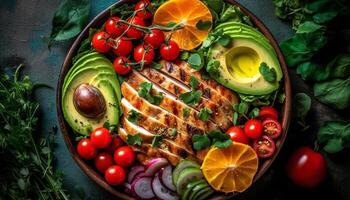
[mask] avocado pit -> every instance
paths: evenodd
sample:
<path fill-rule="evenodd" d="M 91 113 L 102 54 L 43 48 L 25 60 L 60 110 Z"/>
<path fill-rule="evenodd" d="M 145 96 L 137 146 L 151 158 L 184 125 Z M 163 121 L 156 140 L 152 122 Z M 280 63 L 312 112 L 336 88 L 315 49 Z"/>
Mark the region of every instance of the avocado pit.
<path fill-rule="evenodd" d="M 87 84 L 83 83 L 85 84 L 80 84 L 75 90 L 73 96 L 73 102 L 76 109 L 80 114 L 88 118 L 99 118 L 103 116 L 105 114 L 106 110 L 106 103 L 104 98 L 102 94 L 99 89 L 91 85 Z"/>

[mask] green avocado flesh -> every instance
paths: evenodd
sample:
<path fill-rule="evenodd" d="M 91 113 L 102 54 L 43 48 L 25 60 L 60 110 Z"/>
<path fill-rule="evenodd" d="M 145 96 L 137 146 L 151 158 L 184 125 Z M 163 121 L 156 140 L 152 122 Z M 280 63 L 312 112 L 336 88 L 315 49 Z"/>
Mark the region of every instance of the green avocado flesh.
<path fill-rule="evenodd" d="M 216 28 L 223 29 L 224 33 L 232 38 L 231 45 L 227 48 L 217 44 L 210 49 L 209 56 L 210 60 L 214 59 L 220 62 L 219 70 L 220 74 L 219 76 L 211 76 L 216 80 L 223 85 L 237 92 L 250 95 L 263 95 L 271 93 L 279 88 L 279 82 L 282 78 L 282 71 L 275 51 L 269 42 L 262 33 L 251 27 L 237 22 L 228 22 L 220 25 Z M 265 80 L 259 71 L 260 64 L 264 62 L 271 68 L 274 68 L 278 79 L 272 83 Z"/>
<path fill-rule="evenodd" d="M 120 86 L 117 77 L 113 68 L 113 64 L 106 58 L 103 55 L 96 52 L 92 52 L 85 55 L 78 59 L 66 75 L 62 89 L 62 108 L 65 119 L 74 131 L 80 134 L 89 135 L 92 130 L 98 127 L 102 127 L 106 121 L 110 124 L 115 125 L 119 124 L 119 119 L 120 113 L 119 104 L 121 96 Z M 73 100 L 73 96 L 76 88 L 82 84 L 88 84 L 98 89 L 101 93 L 106 103 L 106 110 L 103 116 L 96 118 L 89 118 L 82 115 L 76 109 Z"/>

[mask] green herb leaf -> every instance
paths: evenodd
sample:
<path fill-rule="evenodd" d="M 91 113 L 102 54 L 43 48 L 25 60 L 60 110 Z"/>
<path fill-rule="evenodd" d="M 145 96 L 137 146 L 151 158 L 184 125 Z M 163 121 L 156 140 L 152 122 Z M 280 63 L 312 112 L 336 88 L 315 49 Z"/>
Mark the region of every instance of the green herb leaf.
<path fill-rule="evenodd" d="M 276 82 L 277 78 L 277 76 L 276 72 L 274 68 L 270 68 L 266 63 L 263 62 L 260 64 L 259 71 L 265 80 L 271 83 L 272 83 Z"/>
<path fill-rule="evenodd" d="M 199 119 L 203 121 L 207 121 L 209 120 L 212 113 L 213 113 L 211 109 L 207 108 L 202 108 L 199 113 L 198 116 Z"/>
<path fill-rule="evenodd" d="M 208 133 L 209 138 L 212 140 L 212 145 L 219 148 L 226 148 L 233 144 L 231 139 L 229 135 L 217 130 L 218 131 L 212 131 Z"/>
<path fill-rule="evenodd" d="M 212 24 L 212 23 L 211 21 L 207 21 L 199 20 L 196 24 L 196 28 L 199 30 L 209 30 L 211 28 Z"/>
<path fill-rule="evenodd" d="M 230 46 L 232 42 L 232 38 L 228 35 L 225 34 L 223 35 L 218 39 L 218 43 L 222 46 L 224 47 L 228 47 Z"/>
<path fill-rule="evenodd" d="M 185 119 L 189 117 L 190 113 L 190 109 L 186 107 L 184 108 L 183 109 L 183 116 Z"/>
<path fill-rule="evenodd" d="M 303 93 L 298 93 L 294 96 L 294 99 L 293 104 L 294 102 L 293 109 L 293 114 L 294 114 L 296 118 L 300 119 L 304 119 L 308 113 L 311 107 L 311 99 L 307 94 Z"/>
<path fill-rule="evenodd" d="M 127 141 L 126 141 L 128 145 L 136 145 L 141 146 L 141 144 L 143 141 L 143 139 L 139 133 L 134 135 L 128 134 L 127 139 Z"/>
<path fill-rule="evenodd" d="M 319 30 L 324 27 L 311 21 L 307 21 L 303 23 L 299 25 L 299 26 L 296 33 L 311 33 Z"/>
<path fill-rule="evenodd" d="M 256 107 L 254 108 L 250 111 L 249 116 L 251 118 L 255 118 L 259 116 L 259 112 L 260 112 L 259 108 Z"/>
<path fill-rule="evenodd" d="M 139 120 L 140 114 L 140 113 L 133 109 L 129 111 L 128 114 L 128 119 L 127 117 L 128 121 L 129 121 L 133 123 L 135 123 Z"/>
<path fill-rule="evenodd" d="M 153 137 L 152 144 L 151 142 L 152 147 L 159 147 L 163 138 L 161 135 L 156 135 Z"/>
<path fill-rule="evenodd" d="M 215 141 L 213 144 L 214 147 L 221 148 L 227 148 L 233 144 L 232 140 L 230 139 L 225 139 L 227 140 L 219 141 Z"/>
<path fill-rule="evenodd" d="M 188 59 L 188 64 L 190 64 L 191 68 L 192 68 L 198 71 L 204 66 L 203 57 L 202 58 L 201 54 L 197 53 L 193 53 L 193 55 L 192 53 Z"/>
<path fill-rule="evenodd" d="M 152 67 L 152 68 L 160 70 L 162 67 L 162 65 L 158 63 L 154 62 L 151 62 L 150 67 Z"/>
<path fill-rule="evenodd" d="M 314 86 L 314 94 L 317 99 L 321 102 L 329 105 L 337 109 L 344 109 L 350 106 L 350 77 L 346 79 L 335 79 L 328 81 L 320 83 L 316 83 Z"/>
<path fill-rule="evenodd" d="M 319 144 L 323 145 L 324 150 L 329 153 L 336 153 L 342 150 L 347 147 L 350 147 L 350 123 L 343 121 L 329 121 L 324 124 L 324 126 L 319 129 L 317 136 L 317 140 Z"/>
<path fill-rule="evenodd" d="M 177 134 L 177 129 L 176 128 L 172 128 L 171 131 L 170 135 L 172 136 L 176 136 Z"/>
<path fill-rule="evenodd" d="M 209 74 L 211 77 L 215 78 L 220 76 L 220 72 L 219 68 L 220 66 L 220 62 L 217 60 L 213 60 L 215 59 L 211 60 L 210 60 L 207 65 L 206 70 Z"/>
<path fill-rule="evenodd" d="M 202 134 L 204 135 L 195 135 L 192 137 L 193 147 L 194 149 L 198 151 L 199 150 L 207 148 L 211 146 L 211 142 L 209 138 L 206 134 Z"/>
<path fill-rule="evenodd" d="M 207 1 L 209 8 L 213 9 L 216 13 L 221 13 L 224 5 L 224 2 L 221 0 L 210 0 L 208 1 Z"/>
<path fill-rule="evenodd" d="M 191 54 L 187 51 L 182 51 L 180 55 L 180 59 L 184 61 L 187 61 L 189 59 L 190 55 Z"/>
<path fill-rule="evenodd" d="M 90 1 L 88 0 L 77 1 L 73 0 L 64 0 L 55 12 L 52 23 L 52 28 L 50 36 L 49 47 L 51 46 L 52 42 L 57 41 L 61 41 L 70 39 L 78 35 L 83 29 L 87 23 L 90 10 Z"/>
<path fill-rule="evenodd" d="M 190 92 L 184 93 L 179 96 L 179 97 L 182 101 L 188 105 L 195 105 L 199 103 L 201 99 L 202 93 L 201 91 L 192 91 Z"/>
<path fill-rule="evenodd" d="M 192 89 L 194 90 L 198 88 L 199 84 L 199 82 L 197 78 L 193 76 L 191 76 L 190 79 L 190 83 L 189 83 Z"/>
<path fill-rule="evenodd" d="M 238 124 L 238 120 L 239 114 L 236 112 L 234 112 L 232 121 L 233 123 L 233 125 L 237 125 Z"/>
<path fill-rule="evenodd" d="M 152 104 L 157 105 L 159 105 L 163 99 L 164 97 L 162 93 L 160 93 L 157 95 L 152 94 L 151 91 L 153 84 L 148 82 L 144 82 L 140 84 L 140 88 L 138 92 L 139 96 L 146 99 L 146 100 Z"/>

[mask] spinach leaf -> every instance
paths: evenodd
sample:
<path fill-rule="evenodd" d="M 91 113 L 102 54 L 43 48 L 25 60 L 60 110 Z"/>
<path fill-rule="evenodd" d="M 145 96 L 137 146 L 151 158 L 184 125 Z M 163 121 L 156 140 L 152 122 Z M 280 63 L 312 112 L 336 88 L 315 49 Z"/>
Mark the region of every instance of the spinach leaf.
<path fill-rule="evenodd" d="M 307 94 L 303 93 L 297 93 L 294 97 L 294 99 L 293 104 L 294 102 L 293 108 L 293 112 L 296 118 L 300 119 L 304 119 L 308 113 L 311 107 L 311 99 Z"/>
<path fill-rule="evenodd" d="M 350 77 L 346 79 L 335 79 L 328 81 L 320 83 L 316 83 L 314 86 L 314 94 L 317 99 L 323 103 L 328 104 L 333 107 L 337 109 L 344 109 L 350 106 Z"/>
<path fill-rule="evenodd" d="M 307 21 L 303 23 L 299 25 L 299 26 L 296 33 L 311 33 L 319 30 L 324 27 L 311 21 Z"/>
<path fill-rule="evenodd" d="M 260 65 L 259 70 L 260 74 L 263 76 L 264 80 L 268 81 L 268 82 L 272 83 L 276 82 L 277 76 L 276 72 L 274 68 L 270 68 L 266 63 L 262 62 Z"/>
<path fill-rule="evenodd" d="M 74 0 L 64 0 L 55 12 L 52 23 L 52 28 L 49 40 L 49 48 L 54 41 L 60 41 L 67 40 L 73 38 L 79 34 L 83 29 L 87 22 L 90 10 L 90 0 L 80 0 L 82 1 Z"/>
<path fill-rule="evenodd" d="M 304 80 L 321 81 L 326 80 L 329 76 L 329 71 L 325 71 L 325 70 L 322 66 L 317 63 L 313 62 L 307 62 L 300 64 L 297 68 L 296 73 L 297 71 L 297 74 L 301 75 L 302 79 Z"/>
<path fill-rule="evenodd" d="M 343 121 L 329 121 L 324 124 L 324 126 L 319 129 L 317 135 L 317 140 L 319 144 L 323 145 L 323 148 L 326 152 L 331 153 L 336 153 L 342 150 L 347 147 L 350 147 L 350 123 Z"/>
<path fill-rule="evenodd" d="M 329 63 L 326 68 L 329 72 L 330 70 L 330 77 L 335 78 L 346 78 L 350 76 L 350 54 L 340 54 Z"/>

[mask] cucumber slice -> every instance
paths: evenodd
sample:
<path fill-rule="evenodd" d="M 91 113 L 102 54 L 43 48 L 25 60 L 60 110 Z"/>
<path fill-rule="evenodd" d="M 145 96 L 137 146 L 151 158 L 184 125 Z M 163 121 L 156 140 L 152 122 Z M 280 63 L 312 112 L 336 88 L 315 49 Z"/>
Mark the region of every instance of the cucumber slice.
<path fill-rule="evenodd" d="M 205 182 L 200 184 L 199 184 L 194 187 L 193 186 L 192 192 L 189 198 L 189 200 L 193 200 L 197 199 L 194 197 L 197 196 L 199 192 L 208 188 L 210 188 L 208 184 Z"/>
<path fill-rule="evenodd" d="M 201 179 L 202 180 L 194 181 L 193 181 L 187 184 L 186 188 L 183 193 L 182 196 L 182 198 L 180 199 L 184 200 L 188 200 L 190 195 L 191 195 L 192 189 L 197 185 L 203 183 L 205 183 L 205 180 Z"/>
<path fill-rule="evenodd" d="M 190 168 L 191 167 L 200 169 L 200 165 L 197 163 L 193 161 L 189 160 L 184 160 L 180 162 L 175 168 L 173 172 L 173 182 L 175 186 L 177 182 L 177 181 L 182 170 L 186 168 Z"/>
<path fill-rule="evenodd" d="M 209 187 L 209 188 L 199 191 L 194 197 L 195 200 L 204 200 L 208 198 L 208 197 L 214 193 L 214 190 L 213 189 Z"/>
<path fill-rule="evenodd" d="M 187 168 L 181 171 L 181 172 L 176 183 L 177 193 L 180 195 L 182 195 L 188 183 L 192 181 L 199 180 L 203 178 L 203 175 L 200 169 L 192 167 L 191 168 Z"/>

